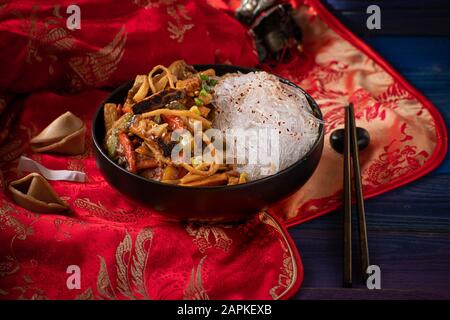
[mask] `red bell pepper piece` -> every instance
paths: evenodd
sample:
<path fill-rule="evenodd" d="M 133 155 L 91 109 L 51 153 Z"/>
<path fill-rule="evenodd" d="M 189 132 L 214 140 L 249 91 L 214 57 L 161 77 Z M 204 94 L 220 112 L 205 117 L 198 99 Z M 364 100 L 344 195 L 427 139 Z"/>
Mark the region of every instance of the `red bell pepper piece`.
<path fill-rule="evenodd" d="M 161 116 L 163 120 L 163 121 L 167 123 L 169 127 L 173 130 L 186 128 L 183 119 L 177 116 L 167 115 L 163 115 Z"/>
<path fill-rule="evenodd" d="M 119 142 L 123 149 L 124 155 L 128 164 L 128 170 L 133 173 L 137 173 L 136 159 L 136 155 L 131 142 L 126 133 L 123 132 L 119 134 Z"/>

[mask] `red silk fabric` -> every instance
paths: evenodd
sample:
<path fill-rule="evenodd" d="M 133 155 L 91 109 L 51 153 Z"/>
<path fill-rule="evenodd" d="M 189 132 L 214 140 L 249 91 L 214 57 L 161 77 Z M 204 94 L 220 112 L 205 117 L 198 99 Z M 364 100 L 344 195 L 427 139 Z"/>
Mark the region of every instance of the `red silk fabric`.
<path fill-rule="evenodd" d="M 69 109 L 89 126 L 86 139 L 89 143 L 92 114 L 110 89 L 159 64 L 167 64 L 176 59 L 184 58 L 190 63 L 230 63 L 240 65 L 256 65 L 256 58 L 248 31 L 229 14 L 236 1 L 129 0 L 123 1 L 78 1 L 81 11 L 81 30 L 70 31 L 65 26 L 67 1 L 47 1 L 43 4 L 0 0 L 0 125 L 0 159 L 1 177 L 0 214 L 0 299 L 53 299 L 278 299 L 291 297 L 299 287 L 303 278 L 303 269 L 297 251 L 283 225 L 302 222 L 332 210 L 340 204 L 342 158 L 331 149 L 328 142 L 329 133 L 343 124 L 343 107 L 349 100 L 355 103 L 357 123 L 370 131 L 372 139 L 371 146 L 361 154 L 365 196 L 373 196 L 422 176 L 437 166 L 445 154 L 447 143 L 446 129 L 436 109 L 378 56 L 352 35 L 315 0 L 306 5 L 295 3 L 299 10 L 296 17 L 305 34 L 303 50 L 288 63 L 269 70 L 298 83 L 317 100 L 325 117 L 327 133 L 322 161 L 310 181 L 293 196 L 276 205 L 270 212 L 257 214 L 246 222 L 235 225 L 196 225 L 170 220 L 125 198 L 105 182 L 95 165 L 90 142 L 86 154 L 78 156 L 62 156 L 32 153 L 28 141 L 57 116 Z M 50 182 L 57 193 L 69 203 L 72 212 L 62 215 L 32 213 L 14 204 L 6 191 L 7 184 L 17 177 L 17 159 L 23 153 L 51 169 L 81 170 L 87 174 L 88 181 L 82 184 L 59 181 Z M 71 289 L 66 286 L 69 265 L 79 265 L 81 273 L 81 289 Z"/>
<path fill-rule="evenodd" d="M 0 289 L 4 299 L 196 299 L 276 299 L 287 298 L 295 292 L 303 278 L 303 269 L 295 247 L 281 223 L 266 213 L 257 214 L 246 222 L 235 225 L 206 225 L 186 223 L 166 218 L 127 199 L 105 181 L 96 166 L 91 143 L 89 143 L 87 153 L 77 156 L 69 156 L 38 154 L 33 153 L 28 146 L 9 149 L 9 154 L 12 158 L 24 153 L 48 168 L 76 170 L 86 172 L 87 183 L 77 183 L 62 181 L 50 181 L 53 187 L 60 197 L 70 204 L 71 211 L 63 214 L 40 214 L 29 212 L 13 203 L 7 194 L 2 193 L 0 200 Z M 62 106 L 81 117 L 88 124 L 87 141 L 90 141 L 90 121 L 96 108 L 107 95 L 107 91 L 89 90 L 69 97 L 47 92 L 35 93 L 23 101 L 22 111 L 11 145 L 20 146 L 45 125 L 48 119 L 58 116 Z M 69 275 L 66 271 L 70 265 L 80 266 L 82 288 L 69 290 L 66 284 Z M 17 159 L 3 164 L 2 188 L 17 175 Z M 44 101 L 46 106 L 46 116 L 42 117 L 42 109 L 34 107 Z"/>
<path fill-rule="evenodd" d="M 30 92 L 45 89 L 78 91 L 93 88 L 118 86 L 136 75 L 145 73 L 153 66 L 159 64 L 168 65 L 175 59 L 184 59 L 191 63 L 228 63 L 254 66 L 258 60 L 253 52 L 251 40 L 243 26 L 230 15 L 209 5 L 205 1 L 145 0 L 132 0 L 120 1 L 102 0 L 98 1 L 82 0 L 76 2 L 81 10 L 81 29 L 72 31 L 66 28 L 66 20 L 71 15 L 66 13 L 66 8 L 74 2 L 68 1 L 50 1 L 30 3 L 1 0 L 0 5 L 0 45 L 2 49 L 0 60 L 2 67 L 0 71 L 0 91 L 19 92 Z"/>

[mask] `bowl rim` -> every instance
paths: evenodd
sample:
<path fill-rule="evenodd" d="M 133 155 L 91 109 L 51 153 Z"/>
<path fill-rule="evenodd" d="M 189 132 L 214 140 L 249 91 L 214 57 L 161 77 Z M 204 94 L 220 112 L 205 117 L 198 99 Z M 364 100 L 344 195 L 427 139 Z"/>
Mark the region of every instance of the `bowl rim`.
<path fill-rule="evenodd" d="M 321 143 L 324 136 L 324 122 L 322 113 L 318 104 L 304 89 L 292 82 L 282 77 L 275 75 L 282 82 L 292 86 L 303 93 L 306 97 L 310 107 L 315 114 L 322 122 L 319 126 L 319 133 L 316 140 L 307 153 L 302 157 L 284 169 L 274 174 L 252 181 L 241 184 L 231 185 L 209 186 L 182 186 L 160 182 L 155 180 L 151 180 L 134 173 L 130 172 L 113 161 L 104 151 L 101 143 L 97 140 L 96 131 L 98 118 L 103 110 L 104 104 L 113 96 L 131 85 L 134 80 L 130 80 L 124 83 L 111 92 L 101 103 L 95 112 L 92 119 L 91 134 L 91 138 L 95 147 L 106 160 L 118 169 L 126 174 L 130 175 L 147 183 L 151 183 L 162 186 L 167 188 L 187 190 L 219 190 L 228 189 L 232 190 L 239 189 L 248 188 L 267 181 L 281 175 L 287 174 L 302 162 L 306 161 Z M 236 69 L 234 72 L 245 71 L 246 73 L 258 71 L 265 71 L 260 69 L 235 65 L 219 64 L 195 64 L 192 66 L 196 69 L 204 70 L 208 68 L 223 67 Z"/>

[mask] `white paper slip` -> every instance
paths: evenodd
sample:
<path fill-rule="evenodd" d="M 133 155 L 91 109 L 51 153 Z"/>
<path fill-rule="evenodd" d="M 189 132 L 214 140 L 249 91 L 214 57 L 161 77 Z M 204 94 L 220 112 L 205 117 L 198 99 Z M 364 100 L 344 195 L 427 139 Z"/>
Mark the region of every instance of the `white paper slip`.
<path fill-rule="evenodd" d="M 21 156 L 19 160 L 18 168 L 18 172 L 35 172 L 39 173 L 44 177 L 49 180 L 59 180 L 79 182 L 86 182 L 86 174 L 82 172 L 78 171 L 64 170 L 53 170 L 49 169 L 37 162 L 25 156 Z"/>

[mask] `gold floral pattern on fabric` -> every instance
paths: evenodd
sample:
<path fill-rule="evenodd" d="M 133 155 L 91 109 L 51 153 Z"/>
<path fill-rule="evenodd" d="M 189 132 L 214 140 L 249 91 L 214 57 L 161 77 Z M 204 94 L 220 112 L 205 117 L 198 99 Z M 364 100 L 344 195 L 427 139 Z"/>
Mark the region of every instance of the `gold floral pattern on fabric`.
<path fill-rule="evenodd" d="M 385 152 L 379 155 L 378 159 L 375 159 L 371 165 L 364 171 L 364 177 L 363 181 L 368 184 L 375 185 L 381 185 L 392 179 L 400 176 L 412 171 L 416 170 L 421 167 L 429 156 L 426 150 L 417 151 L 417 146 L 407 144 L 403 145 L 397 141 L 393 141 L 384 148 Z"/>
<path fill-rule="evenodd" d="M 20 267 L 20 266 L 18 262 L 14 257 L 10 255 L 7 255 L 3 257 L 3 258 L 0 262 L 0 277 L 4 277 L 10 275 L 11 275 L 19 271 Z"/>
<path fill-rule="evenodd" d="M 224 251 L 228 251 L 232 243 L 232 239 L 228 237 L 225 231 L 225 228 L 230 228 L 230 226 L 220 225 L 213 225 L 193 223 L 189 223 L 186 227 L 187 233 L 195 239 L 192 240 L 202 254 L 208 249 L 213 247 L 220 249 Z"/>
<path fill-rule="evenodd" d="M 185 33 L 194 27 L 195 25 L 192 20 L 192 18 L 188 13 L 185 6 L 181 4 L 176 0 L 134 0 L 134 3 L 139 6 L 145 8 L 166 7 L 166 12 L 171 19 L 167 22 L 167 29 L 170 35 L 170 38 L 178 42 L 179 43 L 183 42 Z"/>
<path fill-rule="evenodd" d="M 76 156 L 67 160 L 67 169 L 76 171 L 85 172 L 84 157 L 80 156 Z M 88 179 L 87 175 L 86 178 Z"/>
<path fill-rule="evenodd" d="M 285 292 L 289 290 L 289 288 L 293 282 L 294 278 L 294 270 L 293 259 L 289 252 L 289 251 L 285 244 L 280 239 L 280 245 L 283 249 L 283 260 L 282 265 L 280 269 L 280 272 L 277 285 L 270 289 L 269 292 L 272 298 L 275 300 L 279 299 Z"/>
<path fill-rule="evenodd" d="M 28 40 L 26 52 L 26 61 L 29 65 L 36 62 L 40 63 L 45 60 L 49 60 L 48 72 L 51 76 L 54 72 L 54 65 L 58 60 L 58 54 L 62 52 L 67 52 L 75 48 L 75 39 L 68 30 L 65 25 L 65 20 L 59 12 L 61 6 L 55 6 L 52 12 L 53 16 L 45 18 L 43 24 L 40 15 L 40 5 L 33 5 L 30 12 L 25 17 L 24 13 L 17 11 L 13 11 L 13 14 L 17 16 L 21 22 L 21 29 L 27 36 Z"/>
<path fill-rule="evenodd" d="M 89 288 L 84 291 L 84 292 L 80 294 L 75 297 L 75 300 L 93 300 L 95 299 L 94 294 L 92 288 Z"/>
<path fill-rule="evenodd" d="M 55 241 L 64 241 L 71 238 L 72 236 L 71 232 L 70 232 L 72 228 L 82 226 L 86 226 L 86 222 L 79 220 L 74 219 L 70 219 L 56 218 L 53 222 L 56 231 L 54 237 Z M 62 199 L 66 201 L 70 199 Z"/>
<path fill-rule="evenodd" d="M 148 268 L 147 263 L 151 249 L 153 238 L 153 231 L 148 226 L 139 232 L 133 244 L 132 236 L 127 232 L 123 239 L 118 245 L 115 252 L 115 264 L 109 267 L 104 256 L 98 256 L 100 264 L 97 276 L 96 288 L 89 287 L 74 298 L 82 300 L 107 299 L 152 299 L 148 291 L 148 285 L 146 282 L 146 270 L 148 273 Z M 197 266 L 193 267 L 188 281 L 183 292 L 183 299 L 188 300 L 208 300 L 209 297 L 203 285 L 202 272 L 202 266 L 207 256 L 202 257 Z"/>
<path fill-rule="evenodd" d="M 106 208 L 104 204 L 100 201 L 94 202 L 87 198 L 78 198 L 74 200 L 73 205 L 78 208 L 86 210 L 94 216 L 110 220 L 122 222 L 127 222 L 136 220 L 140 217 L 144 216 L 144 212 L 140 207 L 128 209 L 129 210 L 119 208 L 113 210 Z M 132 215 L 128 214 L 133 211 Z"/>
<path fill-rule="evenodd" d="M 280 273 L 278 277 L 277 285 L 276 285 L 269 290 L 270 296 L 275 300 L 282 298 L 291 288 L 296 281 L 298 274 L 297 266 L 295 260 L 294 252 L 289 243 L 281 226 L 266 212 L 261 212 L 259 215 L 259 219 L 264 223 L 274 228 L 283 238 L 278 240 L 283 251 L 283 256 L 282 265 L 280 268 Z"/>
<path fill-rule="evenodd" d="M 14 248 L 16 240 L 24 241 L 30 236 L 34 235 L 34 230 L 32 225 L 36 222 L 39 215 L 35 214 L 21 213 L 16 210 L 9 202 L 3 200 L 0 204 L 0 232 L 12 232 L 12 236 L 9 245 L 9 253 L 0 258 L 0 278 L 17 274 L 22 268 L 21 264 L 17 258 Z M 47 299 L 47 297 L 42 289 L 38 287 L 30 276 L 25 273 L 16 284 L 7 291 L 4 289 L 0 288 L 0 296 L 7 296 L 13 293 L 18 294 L 17 299 L 26 300 L 24 299 L 37 300 Z M 19 219 L 18 216 L 24 216 L 31 219 L 30 223 L 26 224 Z"/>
<path fill-rule="evenodd" d="M 202 274 L 202 269 L 203 263 L 207 256 L 204 256 L 200 261 L 197 267 L 194 267 L 192 270 L 189 282 L 184 292 L 183 297 L 184 300 L 209 300 L 209 297 L 203 285 Z"/>
<path fill-rule="evenodd" d="M 186 32 L 194 27 L 194 23 L 186 23 L 192 20 L 190 16 L 188 15 L 186 10 L 183 5 L 178 5 L 167 8 L 167 13 L 172 17 L 173 21 L 168 21 L 168 25 L 167 29 L 170 34 L 170 38 L 175 40 L 179 43 L 183 41 Z"/>
<path fill-rule="evenodd" d="M 88 288 L 83 294 L 77 296 L 78 299 L 91 299 L 95 298 L 102 299 L 116 299 L 120 297 L 130 299 L 150 299 L 147 289 L 145 277 L 146 264 L 151 247 L 153 238 L 153 233 L 151 229 L 147 227 L 142 229 L 137 235 L 133 247 L 133 240 L 128 232 L 117 247 L 115 254 L 115 262 L 116 276 L 113 283 L 111 280 L 106 262 L 104 257 L 99 256 L 100 262 L 100 266 L 97 277 L 97 288 L 98 296 L 94 296 L 92 288 Z"/>
<path fill-rule="evenodd" d="M 0 230 L 10 229 L 14 232 L 13 240 L 16 238 L 20 240 L 24 240 L 30 235 L 34 234 L 31 224 L 27 226 L 18 219 L 12 215 L 18 213 L 11 204 L 3 200 L 0 206 Z"/>
<path fill-rule="evenodd" d="M 71 85 L 72 89 L 79 90 L 98 86 L 106 82 L 116 70 L 123 56 L 125 50 L 124 49 L 127 38 L 127 33 L 124 25 L 122 26 L 111 42 L 101 49 L 97 51 L 83 55 L 70 58 L 68 63 L 73 73 L 71 76 Z"/>
<path fill-rule="evenodd" d="M 24 275 L 21 280 L 21 283 L 11 289 L 11 291 L 18 292 L 19 294 L 17 297 L 18 300 L 48 300 L 48 297 L 45 292 L 42 288 L 38 287 L 34 280 L 28 275 Z M 5 291 L 5 295 L 10 294 Z"/>

